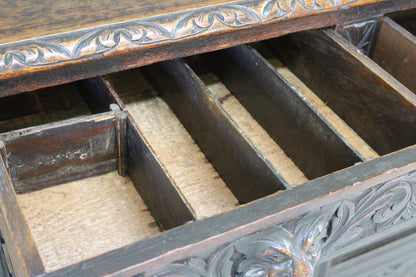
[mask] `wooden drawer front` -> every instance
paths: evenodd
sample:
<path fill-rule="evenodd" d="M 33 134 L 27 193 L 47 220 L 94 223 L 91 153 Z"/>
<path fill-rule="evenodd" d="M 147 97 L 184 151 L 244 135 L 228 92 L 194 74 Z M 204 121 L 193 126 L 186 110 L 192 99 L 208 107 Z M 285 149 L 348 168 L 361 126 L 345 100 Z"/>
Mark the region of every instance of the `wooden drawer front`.
<path fill-rule="evenodd" d="M 332 266 L 328 273 L 328 276 L 340 277 L 347 276 L 371 277 L 382 276 L 395 276 L 412 277 L 416 275 L 415 255 L 414 254 L 416 247 L 415 235 L 410 235 L 369 252 Z"/>
<path fill-rule="evenodd" d="M 312 276 L 315 266 L 332 260 L 409 229 L 415 222 L 416 172 L 416 97 L 410 84 L 404 85 L 381 67 L 333 30 L 329 29 L 302 32 L 274 39 L 101 76 L 67 85 L 67 90 L 80 96 L 68 105 L 68 116 L 52 120 L 33 120 L 35 126 L 20 129 L 18 118 L 32 118 L 57 108 L 42 91 L 3 99 L 0 105 L 28 106 L 25 112 L 3 120 L 6 132 L 1 134 L 0 190 L 2 194 L 0 226 L 15 275 L 70 275 L 211 276 L 263 275 L 284 276 Z M 74 106 L 85 107 L 85 112 L 71 112 Z M 342 272 L 341 265 L 331 264 Z"/>

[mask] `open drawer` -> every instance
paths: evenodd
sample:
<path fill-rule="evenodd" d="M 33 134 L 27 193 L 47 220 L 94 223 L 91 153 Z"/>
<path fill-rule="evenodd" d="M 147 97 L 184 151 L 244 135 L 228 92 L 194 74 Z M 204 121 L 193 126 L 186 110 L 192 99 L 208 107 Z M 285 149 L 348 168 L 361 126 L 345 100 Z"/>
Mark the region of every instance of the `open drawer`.
<path fill-rule="evenodd" d="M 373 60 L 363 54 L 333 29 L 302 32 L 270 40 L 97 77 L 76 84 L 81 91 L 82 101 L 92 114 L 7 132 L 1 134 L 1 214 L 0 223 L 6 267 L 17 276 L 84 276 L 111 275 L 132 276 L 323 276 L 349 264 L 351 257 L 392 241 L 399 236 L 413 232 L 416 212 L 416 97 L 412 87 L 393 74 L 388 73 Z"/>

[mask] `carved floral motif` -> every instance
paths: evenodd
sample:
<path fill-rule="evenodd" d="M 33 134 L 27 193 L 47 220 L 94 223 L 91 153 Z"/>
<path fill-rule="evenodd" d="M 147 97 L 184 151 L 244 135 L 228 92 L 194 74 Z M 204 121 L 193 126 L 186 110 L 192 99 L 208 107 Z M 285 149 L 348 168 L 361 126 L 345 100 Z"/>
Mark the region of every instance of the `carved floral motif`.
<path fill-rule="evenodd" d="M 16 68 L 35 67 L 60 64 L 71 61 L 77 61 L 100 57 L 112 51 L 129 49 L 133 50 L 147 45 L 182 39 L 198 35 L 222 31 L 229 29 L 245 28 L 265 22 L 274 21 L 290 16 L 313 14 L 314 12 L 337 9 L 346 8 L 351 4 L 355 4 L 364 0 L 258 0 L 242 2 L 234 5 L 221 5 L 214 7 L 209 7 L 178 14 L 157 17 L 144 21 L 142 20 L 113 25 L 109 27 L 100 27 L 85 31 L 81 31 L 7 45 L 0 47 L 0 74 Z"/>
<path fill-rule="evenodd" d="M 222 246 L 207 255 L 199 257 L 193 257 L 182 261 L 178 261 L 146 273 L 142 276 L 244 276 L 248 277 L 275 276 L 291 277 L 312 276 L 314 267 L 317 263 L 321 255 L 327 255 L 336 250 L 391 227 L 406 221 L 416 216 L 416 170 L 393 180 L 378 185 L 365 191 L 359 196 L 312 211 L 294 220 L 263 230 Z"/>

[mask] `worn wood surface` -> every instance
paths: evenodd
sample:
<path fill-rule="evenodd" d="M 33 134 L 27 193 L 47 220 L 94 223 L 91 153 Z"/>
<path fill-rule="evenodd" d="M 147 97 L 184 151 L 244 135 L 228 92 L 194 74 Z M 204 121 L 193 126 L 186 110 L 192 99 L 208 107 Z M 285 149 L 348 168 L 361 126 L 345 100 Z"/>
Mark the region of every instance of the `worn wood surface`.
<path fill-rule="evenodd" d="M 134 120 L 141 132 L 152 148 L 174 183 L 194 212 L 196 219 L 200 219 L 222 213 L 232 209 L 239 204 L 237 200 L 209 162 L 175 115 L 161 98 L 157 96 L 153 88 L 144 78 L 139 69 L 107 76 L 107 78 Z"/>
<path fill-rule="evenodd" d="M 316 178 L 351 165 L 362 160 L 358 152 L 345 142 L 339 135 L 311 105 L 305 101 L 296 89 L 286 80 L 262 57 L 253 49 L 246 46 L 241 46 L 203 55 L 203 57 L 210 68 L 215 72 L 228 88 L 260 124 L 304 173 L 310 179 Z"/>
<path fill-rule="evenodd" d="M 44 272 L 44 267 L 40 256 L 31 232 L 23 214 L 15 193 L 12 181 L 6 169 L 2 157 L 0 157 L 0 223 L 1 233 L 5 241 L 8 253 L 13 264 L 13 270 L 16 276 L 34 276 Z"/>
<path fill-rule="evenodd" d="M 304 32 L 272 40 L 273 48 L 279 59 L 289 68 L 309 87 L 360 136 L 378 153 L 382 155 L 416 143 L 416 131 L 413 126 L 416 119 L 416 96 L 369 58 L 360 52 L 337 33 L 331 30 L 323 31 L 318 30 Z"/>
<path fill-rule="evenodd" d="M 356 195 L 386 180 L 393 178 L 398 171 L 389 169 L 403 167 L 415 161 L 415 147 L 410 147 L 397 153 L 369 161 L 345 170 L 338 172 L 293 188 L 233 210 L 224 214 L 197 222 L 166 232 L 155 238 L 143 241 L 130 246 L 58 271 L 49 276 L 57 276 L 61 275 L 72 276 L 77 276 L 81 274 L 91 275 L 116 274 L 123 276 L 129 276 L 143 272 L 164 263 L 170 263 L 176 260 L 180 260 L 215 248 L 226 243 L 258 231 L 295 218 L 309 211 L 318 211 L 319 207 L 333 203 L 340 203 L 349 196 Z M 365 240 L 356 240 L 348 250 L 365 246 Z M 384 235 L 389 234 L 390 229 L 405 228 L 406 224 L 400 223 L 393 228 L 384 229 Z M 344 248 L 339 248 L 337 253 L 331 252 L 330 257 L 342 254 Z M 360 183 L 370 178 L 384 173 L 380 178 L 374 178 L 368 182 Z M 227 259 L 219 259 L 224 262 Z M 154 256 L 159 258 L 154 260 Z"/>
<path fill-rule="evenodd" d="M 246 203 L 288 187 L 287 183 L 270 165 L 263 155 L 237 126 L 222 108 L 209 91 L 198 78 L 189 66 L 181 60 L 175 60 L 166 62 L 143 69 L 146 75 L 179 119 L 223 179 L 236 197 L 242 203 Z"/>
<path fill-rule="evenodd" d="M 137 192 L 131 180 L 118 175 L 116 171 L 109 173 L 76 181 L 70 182 L 31 193 L 19 194 L 17 198 L 28 223 L 46 270 L 50 272 L 124 246 L 156 235 L 160 233 L 157 224 Z"/>
<path fill-rule="evenodd" d="M 364 159 L 368 160 L 379 156 L 370 146 L 335 113 L 312 91 L 295 75 L 286 67 L 266 48 L 261 44 L 255 44 L 254 46 L 267 60 L 291 85 L 295 87 L 302 96 L 322 115 L 333 128 L 335 128 L 342 137 L 357 150 Z"/>
<path fill-rule="evenodd" d="M 295 5 L 291 6 L 284 1 L 257 0 L 234 2 L 238 5 L 223 5 L 193 10 L 175 14 L 169 14 L 143 21 L 139 20 L 72 32 L 44 38 L 3 45 L 0 50 L 0 88 L 2 96 L 42 87 L 109 73 L 160 61 L 233 46 L 244 43 L 274 37 L 292 32 L 328 26 L 372 15 L 416 7 L 415 1 L 403 0 L 358 0 L 348 0 L 337 3 L 328 0 L 322 1 L 318 7 L 312 3 L 300 1 Z M 185 7 L 190 1 L 186 1 L 181 7 Z M 157 7 L 161 7 L 158 1 Z"/>
<path fill-rule="evenodd" d="M 186 59 L 187 62 L 198 76 L 204 83 L 222 107 L 228 114 L 231 118 L 245 134 L 254 145 L 258 149 L 277 171 L 287 182 L 290 186 L 302 184 L 308 180 L 304 174 L 284 152 L 281 148 L 257 122 L 237 99 L 211 70 L 209 70 L 198 56 L 194 56 L 194 57 Z"/>
<path fill-rule="evenodd" d="M 415 66 L 416 62 L 416 37 L 410 33 L 391 19 L 386 16 L 381 23 L 380 29 L 375 44 L 375 46 L 372 57 L 381 67 L 391 74 L 416 94 L 416 80 L 415 75 L 416 70 Z"/>
<path fill-rule="evenodd" d="M 168 229 L 182 225 L 196 218 L 195 212 L 176 185 L 164 166 L 136 124 L 131 116 L 129 116 L 127 128 L 128 135 L 128 139 L 127 143 L 128 147 L 128 164 L 127 173 L 133 181 L 136 188 L 150 210 L 153 216 L 157 221 L 162 230 Z"/>
<path fill-rule="evenodd" d="M 0 137 L 5 141 L 8 158 L 8 164 L 15 187 L 18 192 L 30 191 L 72 180 L 104 173 L 115 169 L 116 164 L 115 133 L 115 117 L 113 113 L 109 113 L 74 119 L 63 122 L 24 129 L 1 134 Z"/>

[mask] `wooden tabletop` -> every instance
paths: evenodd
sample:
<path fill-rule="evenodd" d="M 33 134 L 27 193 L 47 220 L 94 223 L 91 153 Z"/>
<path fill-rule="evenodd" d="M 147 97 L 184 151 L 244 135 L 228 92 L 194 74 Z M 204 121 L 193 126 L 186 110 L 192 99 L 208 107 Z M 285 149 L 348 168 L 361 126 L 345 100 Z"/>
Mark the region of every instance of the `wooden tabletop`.
<path fill-rule="evenodd" d="M 0 96 L 8 95 L 52 85 L 90 77 L 170 59 L 223 48 L 280 35 L 295 31 L 323 27 L 377 14 L 416 7 L 415 0 L 253 0 L 236 1 L 214 0 L 183 0 L 179 1 L 167 0 L 154 1 L 146 0 L 137 1 L 129 0 L 111 1 L 59 0 L 31 1 L 15 0 L 0 0 Z"/>

